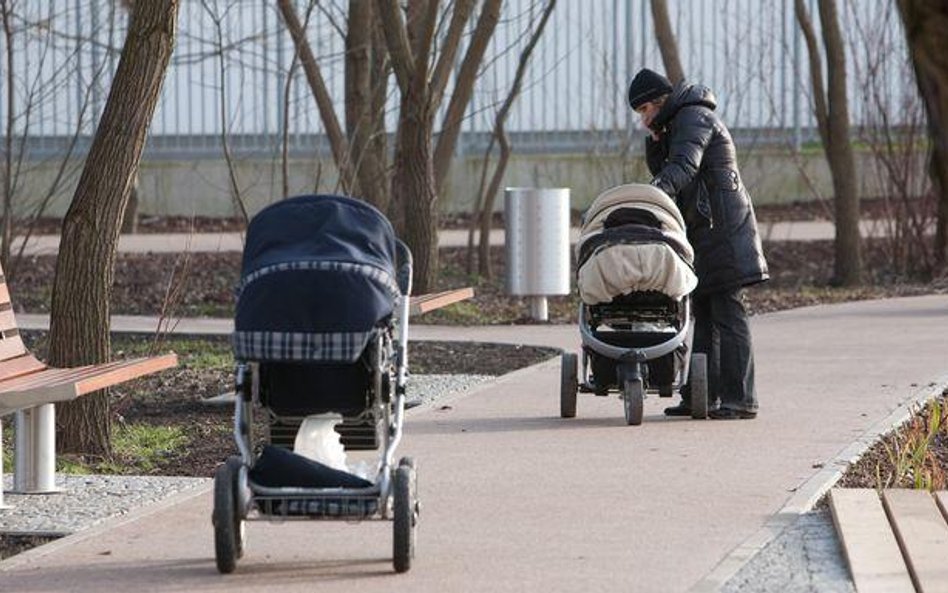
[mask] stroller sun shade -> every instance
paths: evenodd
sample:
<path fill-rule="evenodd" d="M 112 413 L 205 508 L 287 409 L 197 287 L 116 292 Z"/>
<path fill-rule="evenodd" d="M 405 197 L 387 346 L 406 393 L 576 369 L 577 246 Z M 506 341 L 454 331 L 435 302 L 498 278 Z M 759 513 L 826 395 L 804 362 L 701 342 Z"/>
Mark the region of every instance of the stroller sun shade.
<path fill-rule="evenodd" d="M 582 302 L 591 305 L 610 302 L 615 297 L 637 291 L 657 291 L 679 301 L 697 286 L 697 279 L 692 267 L 694 252 L 687 240 L 684 221 L 674 202 L 662 191 L 649 185 L 629 184 L 615 187 L 602 193 L 593 203 L 586 214 L 577 245 L 577 284 Z"/>
<path fill-rule="evenodd" d="M 357 360 L 371 336 L 391 316 L 400 294 L 395 279 L 395 235 L 389 221 L 371 205 L 348 197 L 325 195 L 306 195 L 280 201 L 260 211 L 252 220 L 248 228 L 237 295 L 234 343 L 235 357 L 241 360 L 350 362 Z"/>

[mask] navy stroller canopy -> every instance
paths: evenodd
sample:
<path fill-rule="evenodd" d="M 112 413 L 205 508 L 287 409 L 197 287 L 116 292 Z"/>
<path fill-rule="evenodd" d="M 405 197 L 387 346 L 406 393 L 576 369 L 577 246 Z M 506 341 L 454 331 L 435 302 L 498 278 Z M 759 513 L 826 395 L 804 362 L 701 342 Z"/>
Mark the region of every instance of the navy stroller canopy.
<path fill-rule="evenodd" d="M 390 318 L 400 294 L 396 281 L 395 235 L 389 220 L 370 204 L 351 198 L 331 195 L 303 195 L 275 203 L 258 212 L 248 227 L 237 294 L 234 347 L 236 358 L 245 360 L 354 362 L 376 330 Z"/>

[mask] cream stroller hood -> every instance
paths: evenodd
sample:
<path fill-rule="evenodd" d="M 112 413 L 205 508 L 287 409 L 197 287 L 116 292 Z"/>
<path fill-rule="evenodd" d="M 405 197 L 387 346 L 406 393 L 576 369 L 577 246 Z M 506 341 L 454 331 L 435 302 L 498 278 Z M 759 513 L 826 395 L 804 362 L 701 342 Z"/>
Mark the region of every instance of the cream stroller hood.
<path fill-rule="evenodd" d="M 686 237 L 684 221 L 675 203 L 660 189 L 644 184 L 628 184 L 612 188 L 599 195 L 587 211 L 576 248 L 577 259 L 580 263 L 577 280 L 580 296 L 584 303 L 592 305 L 611 301 L 614 297 L 636 291 L 658 291 L 678 300 L 693 291 L 698 282 L 692 267 L 694 252 Z M 622 208 L 634 208 L 652 213 L 661 225 L 661 237 L 610 237 L 611 229 L 605 229 L 604 224 L 609 215 Z M 579 257 L 587 243 L 594 240 L 602 243 L 583 262 Z"/>

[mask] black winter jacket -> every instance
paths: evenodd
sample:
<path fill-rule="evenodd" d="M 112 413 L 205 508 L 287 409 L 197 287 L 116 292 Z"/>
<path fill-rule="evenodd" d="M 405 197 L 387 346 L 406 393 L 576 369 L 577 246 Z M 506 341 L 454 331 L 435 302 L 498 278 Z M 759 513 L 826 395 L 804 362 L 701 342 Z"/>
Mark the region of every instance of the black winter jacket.
<path fill-rule="evenodd" d="M 703 294 L 735 289 L 767 280 L 769 275 L 749 194 L 743 185 L 737 167 L 735 148 L 730 133 L 715 113 L 716 101 L 710 89 L 702 85 L 678 83 L 650 125 L 660 139 L 646 138 L 646 160 L 653 177 L 652 183 L 675 199 L 686 221 L 688 238 L 695 250 L 695 267 L 699 281 L 696 293 Z"/>

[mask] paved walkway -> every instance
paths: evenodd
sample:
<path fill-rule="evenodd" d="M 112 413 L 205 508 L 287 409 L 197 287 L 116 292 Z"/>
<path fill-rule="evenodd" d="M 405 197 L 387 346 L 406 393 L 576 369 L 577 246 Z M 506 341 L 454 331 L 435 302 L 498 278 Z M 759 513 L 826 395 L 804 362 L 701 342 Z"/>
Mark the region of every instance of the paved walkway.
<path fill-rule="evenodd" d="M 391 523 L 253 523 L 248 526 L 249 547 L 234 576 L 222 577 L 214 570 L 210 491 L 184 498 L 0 562 L 0 590 L 7 591 L 331 591 L 540 591 L 704 591 L 709 573 L 760 538 L 789 502 L 814 499 L 837 456 L 906 401 L 907 397 L 948 379 L 948 295 L 815 307 L 753 317 L 761 414 L 756 421 L 719 422 L 664 418 L 660 410 L 669 400 L 648 399 L 643 426 L 625 427 L 619 399 L 581 396 L 577 419 L 558 418 L 558 361 L 550 361 L 506 376 L 438 408 L 413 411 L 406 424 L 407 435 L 400 452 L 417 458 L 423 507 L 416 564 L 410 573 L 396 576 L 391 570 Z M 576 326 L 528 326 L 449 328 L 412 326 L 413 339 L 456 339 L 548 345 L 575 349 L 580 341 Z"/>
<path fill-rule="evenodd" d="M 172 233 L 168 234 L 147 234 L 121 235 L 119 245 L 119 251 L 137 253 L 159 253 L 188 251 L 195 252 L 226 252 L 243 251 L 243 235 L 239 233 Z M 761 236 L 765 240 L 828 240 L 834 238 L 834 224 L 824 221 L 760 223 Z M 45 255 L 57 253 L 59 244 L 59 235 L 41 235 L 32 237 L 25 251 L 26 255 Z M 446 230 L 439 233 L 441 247 L 458 247 L 467 245 L 467 230 Z M 881 236 L 884 229 L 879 221 L 863 221 L 862 230 L 864 236 Z M 504 245 L 504 230 L 491 231 L 491 245 Z M 579 229 L 573 228 L 570 234 L 573 243 L 579 235 Z M 20 242 L 14 241 L 14 252 L 18 249 Z"/>

